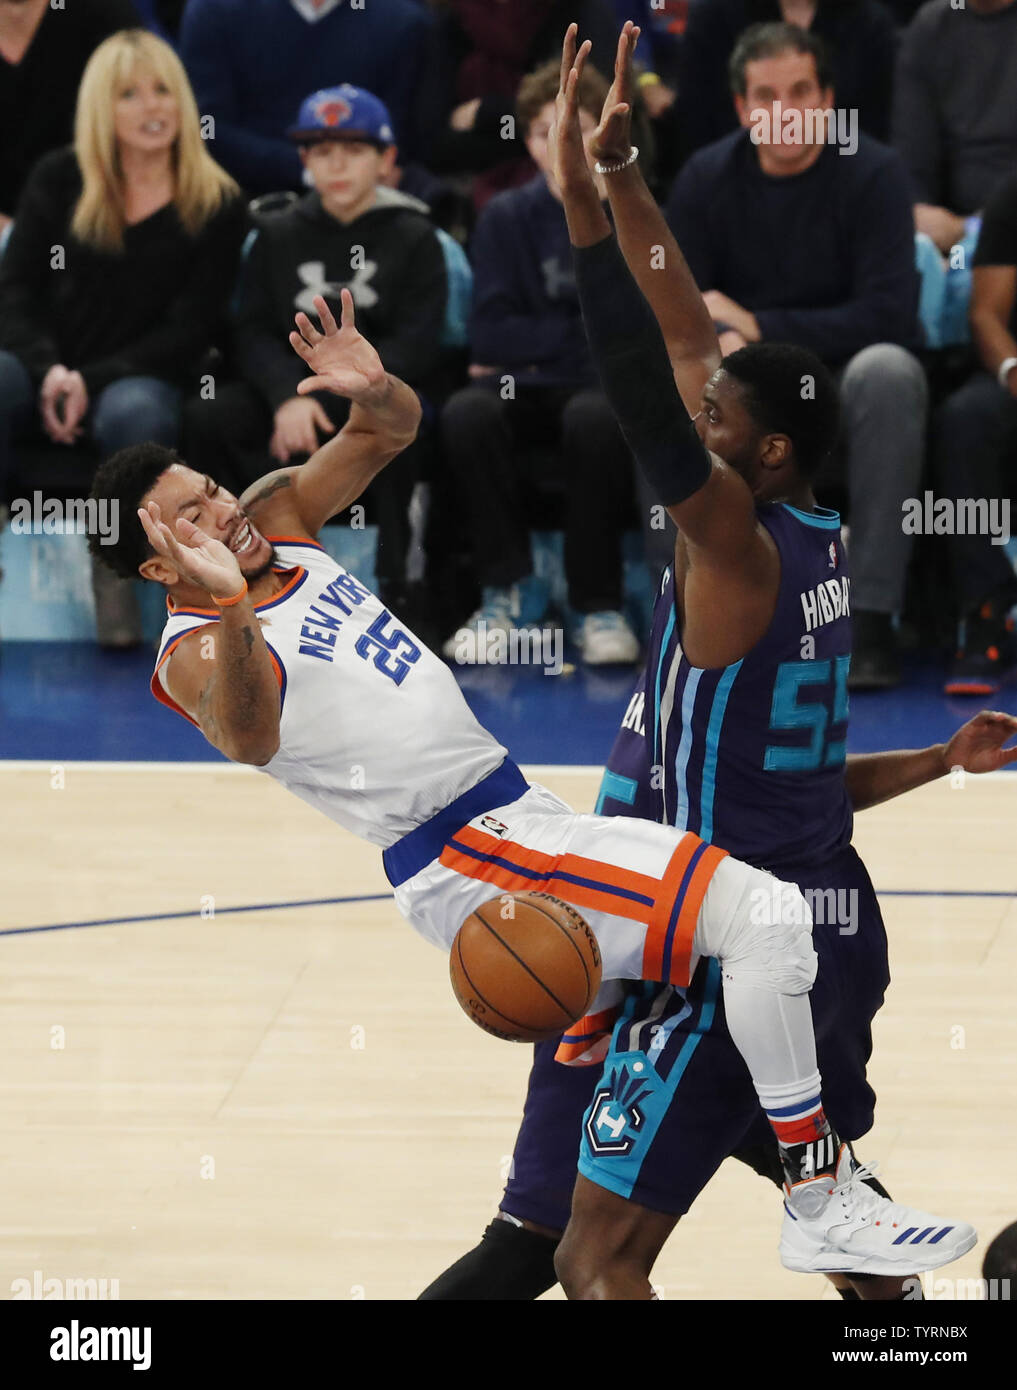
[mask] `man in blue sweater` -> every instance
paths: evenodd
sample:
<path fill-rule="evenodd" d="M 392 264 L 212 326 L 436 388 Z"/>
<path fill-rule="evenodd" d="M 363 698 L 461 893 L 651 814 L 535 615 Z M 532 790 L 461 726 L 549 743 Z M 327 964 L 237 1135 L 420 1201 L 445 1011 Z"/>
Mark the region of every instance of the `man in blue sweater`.
<path fill-rule="evenodd" d="M 565 212 L 551 172 L 547 143 L 559 81 L 558 60 L 529 73 L 517 97 L 519 132 L 540 173 L 523 187 L 502 192 L 488 203 L 478 221 L 471 250 L 475 276 L 471 339 L 473 384 L 455 393 L 443 407 L 442 429 L 445 457 L 466 510 L 483 601 L 476 613 L 445 642 L 444 655 L 461 663 L 497 662 L 520 615 L 519 584 L 531 571 L 528 504 L 543 482 L 564 495 L 565 569 L 571 607 L 581 618 L 577 639 L 587 664 L 634 663 L 640 645 L 623 615 L 621 537 L 633 503 L 631 460 L 610 406 L 596 381 L 579 306 Z M 589 67 L 578 89 L 584 128 L 591 139 L 608 89 L 603 77 Z"/>
<path fill-rule="evenodd" d="M 857 131 L 856 112 L 840 109 L 835 126 L 815 120 L 816 113 L 833 110 L 834 99 L 824 47 L 813 34 L 789 24 L 766 24 L 747 29 L 731 57 L 731 77 L 741 129 L 698 151 L 683 169 L 668 200 L 667 217 L 710 310 L 725 354 L 757 340 L 789 341 L 811 349 L 836 373 L 841 395 L 846 480 L 850 496 L 850 542 L 855 643 L 852 688 L 886 687 L 900 680 L 891 617 L 901 609 L 911 538 L 902 530 L 902 502 L 916 495 L 922 469 L 928 392 L 923 369 L 911 350 L 918 345 L 917 284 L 908 178 L 898 154 Z"/>
<path fill-rule="evenodd" d="M 416 130 L 415 101 L 430 21 L 426 8 L 409 0 L 190 0 L 181 25 L 180 48 L 201 112 L 215 119 L 213 155 L 251 195 L 301 187 L 303 170 L 295 146 L 284 137 L 294 111 L 308 92 L 346 82 L 374 93 L 389 109 L 403 156 L 413 159 Z"/>

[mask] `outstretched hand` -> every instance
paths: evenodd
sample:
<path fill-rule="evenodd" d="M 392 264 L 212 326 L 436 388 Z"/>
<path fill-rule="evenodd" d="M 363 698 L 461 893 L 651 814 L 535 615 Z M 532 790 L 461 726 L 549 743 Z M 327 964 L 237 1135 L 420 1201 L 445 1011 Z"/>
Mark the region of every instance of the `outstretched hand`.
<path fill-rule="evenodd" d="M 1017 747 L 1006 749 L 1002 746 L 1017 733 L 1017 718 L 1005 713 L 994 711 L 982 711 L 967 722 L 955 733 L 946 746 L 944 757 L 947 769 L 959 767 L 970 773 L 982 773 L 997 770 L 1017 761 Z"/>
<path fill-rule="evenodd" d="M 563 193 L 587 185 L 593 186 L 593 176 L 588 164 L 579 115 L 577 91 L 579 82 L 592 46 L 588 39 L 576 50 L 578 26 L 574 23 L 569 25 L 563 43 L 559 90 L 555 100 L 555 113 L 548 140 L 552 171 L 557 186 Z"/>
<path fill-rule="evenodd" d="M 308 316 L 301 312 L 296 315 L 297 330 L 290 333 L 288 341 L 315 374 L 297 384 L 297 393 L 302 396 L 317 390 L 327 390 L 367 407 L 378 404 L 388 392 L 388 378 L 375 348 L 356 330 L 353 298 L 349 290 L 344 287 L 341 292 L 341 324 L 337 324 L 324 298 L 316 295 L 313 302 L 321 324 L 321 331 L 315 328 Z"/>
<path fill-rule="evenodd" d="M 605 164 L 623 162 L 631 152 L 631 123 L 633 98 L 635 89 L 634 66 L 634 53 L 641 31 L 632 21 L 626 21 L 619 35 L 615 61 L 614 77 L 603 107 L 600 122 L 593 137 L 592 150 L 597 160 Z"/>
<path fill-rule="evenodd" d="M 244 581 L 236 556 L 226 545 L 208 535 L 188 519 L 181 517 L 175 522 L 176 534 L 164 520 L 158 503 L 151 501 L 137 513 L 153 549 L 172 563 L 182 578 L 218 598 L 233 597 L 240 589 Z"/>

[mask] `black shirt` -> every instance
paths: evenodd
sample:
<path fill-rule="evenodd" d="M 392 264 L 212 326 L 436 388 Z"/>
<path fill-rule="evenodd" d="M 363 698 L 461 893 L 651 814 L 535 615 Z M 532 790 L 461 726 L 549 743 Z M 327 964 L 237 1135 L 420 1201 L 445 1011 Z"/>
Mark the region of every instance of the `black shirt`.
<path fill-rule="evenodd" d="M 16 353 L 37 385 L 56 362 L 81 372 L 91 396 L 126 375 L 154 375 L 183 385 L 195 379 L 201 358 L 223 321 L 235 279 L 247 210 L 240 196 L 223 204 L 193 239 L 185 232 L 172 203 L 125 230 L 123 252 L 104 252 L 82 244 L 70 233 L 70 221 L 83 184 L 73 148 L 45 155 L 28 179 L 0 271 L 0 345 Z"/>
<path fill-rule="evenodd" d="M 316 191 L 307 194 L 287 211 L 265 219 L 248 251 L 237 296 L 235 347 L 238 372 L 264 396 L 273 411 L 293 395 L 307 368 L 287 341 L 298 309 L 316 318 L 312 300 L 316 293 L 326 298 L 338 322 L 341 313 L 340 290 L 346 285 L 353 295 L 357 327 L 376 349 L 387 371 L 416 386 L 424 383 L 438 361 L 448 287 L 441 243 L 421 204 L 393 190 L 378 189 L 374 205 L 345 225 L 326 212 Z"/>
<path fill-rule="evenodd" d="M 12 65 L 0 54 L 0 212 L 12 216 L 30 170 L 42 155 L 71 141 L 73 134 L 73 120 L 80 78 L 93 51 L 105 38 L 121 29 L 139 27 L 139 21 L 130 0 L 66 0 L 65 8 L 53 9 L 47 5 L 35 34 L 20 63 Z"/>

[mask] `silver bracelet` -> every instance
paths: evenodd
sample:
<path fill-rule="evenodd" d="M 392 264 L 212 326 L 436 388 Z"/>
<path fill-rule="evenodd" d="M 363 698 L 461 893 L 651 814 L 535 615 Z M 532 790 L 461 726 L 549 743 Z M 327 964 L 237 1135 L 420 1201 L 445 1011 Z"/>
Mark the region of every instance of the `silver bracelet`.
<path fill-rule="evenodd" d="M 637 160 L 639 153 L 639 148 L 633 145 L 627 158 L 623 161 L 611 164 L 603 164 L 598 161 L 594 166 L 594 170 L 597 174 L 604 175 L 619 172 L 631 166 Z"/>
<path fill-rule="evenodd" d="M 1013 356 L 1009 356 L 1003 360 L 998 369 L 997 374 L 997 379 L 999 384 L 1004 390 L 1008 390 L 1008 380 L 1009 374 L 1017 365 L 1017 357 Z"/>

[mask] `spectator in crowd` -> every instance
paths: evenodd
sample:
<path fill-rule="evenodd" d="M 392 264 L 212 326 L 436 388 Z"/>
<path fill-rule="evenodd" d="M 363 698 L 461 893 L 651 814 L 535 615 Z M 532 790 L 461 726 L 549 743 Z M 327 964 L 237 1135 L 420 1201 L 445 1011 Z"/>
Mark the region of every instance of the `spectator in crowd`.
<path fill-rule="evenodd" d="M 892 141 L 902 155 L 912 178 L 915 201 L 915 223 L 945 254 L 965 237 L 967 219 L 978 213 L 997 184 L 1017 166 L 1017 0 L 966 0 L 960 8 L 950 0 L 930 0 L 918 12 L 902 37 L 896 76 Z"/>
<path fill-rule="evenodd" d="M 622 565 L 620 544 L 632 493 L 631 463 L 609 403 L 597 387 L 576 292 L 571 250 L 561 195 L 553 179 L 547 144 L 559 81 L 560 62 L 549 62 L 525 78 L 518 93 L 518 121 L 539 174 L 522 188 L 501 192 L 487 205 L 478 222 L 473 244 L 475 298 L 471 332 L 473 384 L 451 396 L 442 413 L 446 463 L 465 502 L 476 567 L 483 589 L 483 605 L 445 645 L 446 656 L 484 661 L 488 645 L 503 642 L 520 616 L 518 584 L 531 573 L 531 550 L 526 514 L 527 495 L 537 482 L 533 446 L 553 446 L 565 495 L 565 568 L 571 606 L 582 618 L 579 640 L 584 660 L 592 664 L 635 661 L 639 644 L 622 614 Z M 582 126 L 588 139 L 596 131 L 608 84 L 588 66 L 578 87 Z"/>
<path fill-rule="evenodd" d="M 850 553 L 855 643 L 851 680 L 854 688 L 889 686 L 900 680 L 892 618 L 902 605 L 911 538 L 902 530 L 902 505 L 915 493 L 923 466 L 927 389 L 923 368 L 910 350 L 918 339 L 914 237 L 905 170 L 897 153 L 860 133 L 854 153 L 847 155 L 808 124 L 806 113 L 833 106 L 834 96 L 825 48 L 815 34 L 792 25 L 754 25 L 739 40 L 731 60 L 731 80 L 741 129 L 698 152 L 683 168 L 668 202 L 667 216 L 717 325 L 724 353 L 758 340 L 786 340 L 814 350 L 837 375 L 841 395 L 844 457 L 850 500 Z M 788 123 L 788 113 L 800 113 L 800 130 Z"/>
<path fill-rule="evenodd" d="M 139 23 L 130 0 L 98 0 L 56 9 L 46 0 L 0 0 L 0 227 L 0 239 L 5 233 L 30 170 L 45 153 L 69 143 L 72 135 L 75 102 L 81 76 L 91 52 L 109 35 Z"/>
<path fill-rule="evenodd" d="M 570 22 L 578 23 L 581 37 L 593 41 L 592 60 L 610 77 L 618 29 L 609 0 L 453 0 L 432 0 L 436 23 L 426 66 L 427 163 L 439 172 L 477 175 L 473 184 L 476 207 L 481 208 L 495 192 L 530 181 L 535 169 L 519 139 L 505 136 L 514 126 L 516 92 L 525 73 L 560 54 L 563 35 Z"/>
<path fill-rule="evenodd" d="M 10 439 L 43 431 L 55 443 L 68 446 L 87 440 L 103 455 L 149 438 L 170 447 L 177 444 L 182 389 L 193 382 L 224 315 L 244 231 L 245 210 L 233 180 L 212 160 L 201 137 L 198 112 L 183 69 L 171 48 L 156 36 L 136 28 L 110 36 L 94 51 L 83 74 L 77 102 L 74 146 L 45 155 L 27 180 L 0 274 L 0 472 L 8 474 Z M 94 567 L 100 641 L 121 647 L 141 640 L 132 582 L 104 579 L 106 567 Z M 82 494 L 87 493 L 88 472 L 83 458 Z"/>
<path fill-rule="evenodd" d="M 984 499 L 986 512 L 976 532 L 949 536 L 954 582 L 963 616 L 962 639 L 945 689 L 951 694 L 992 694 L 1003 676 L 1017 665 L 1017 641 L 1009 611 L 1017 601 L 1017 580 L 1001 539 L 1010 535 L 1010 493 L 1017 471 L 1017 173 L 1002 183 L 987 203 L 975 255 L 970 319 L 981 368 L 937 409 L 932 433 L 937 489 L 949 499 Z M 994 525 L 996 541 L 987 528 Z"/>
<path fill-rule="evenodd" d="M 439 361 L 448 287 L 443 250 L 422 204 L 384 185 L 398 154 L 386 106 L 370 93 L 347 84 L 308 96 L 288 134 L 314 188 L 283 212 L 264 218 L 245 259 L 235 310 L 234 363 L 239 379 L 221 386 L 212 400 L 194 399 L 187 408 L 188 455 L 193 467 L 229 481 L 237 493 L 276 465 L 302 461 L 347 420 L 350 401 L 325 391 L 298 396 L 296 387 L 308 372 L 288 342 L 297 310 L 315 316 L 313 297 L 323 295 L 339 321 L 341 288 L 350 288 L 358 330 L 374 345 L 388 370 L 422 391 Z M 377 570 L 381 594 L 390 605 L 400 606 L 408 538 L 408 509 L 413 480 L 411 449 L 375 478 L 366 495 L 380 522 Z"/>
<path fill-rule="evenodd" d="M 420 125 L 416 101 L 430 23 L 426 9 L 410 0 L 372 0 L 355 8 L 345 0 L 190 0 L 180 30 L 180 49 L 202 113 L 214 117 L 216 157 L 251 195 L 302 187 L 303 168 L 297 149 L 284 133 L 306 92 L 347 82 L 372 92 L 387 106 L 406 157 L 413 158 Z"/>
<path fill-rule="evenodd" d="M 830 56 L 832 83 L 839 105 L 857 111 L 861 130 L 881 141 L 889 139 L 894 62 L 897 42 L 893 18 L 879 0 L 692 0 L 679 58 L 679 122 L 685 151 L 689 154 L 736 128 L 737 118 L 730 101 L 726 70 L 738 36 L 750 25 L 783 21 L 808 30 L 823 41 Z"/>

